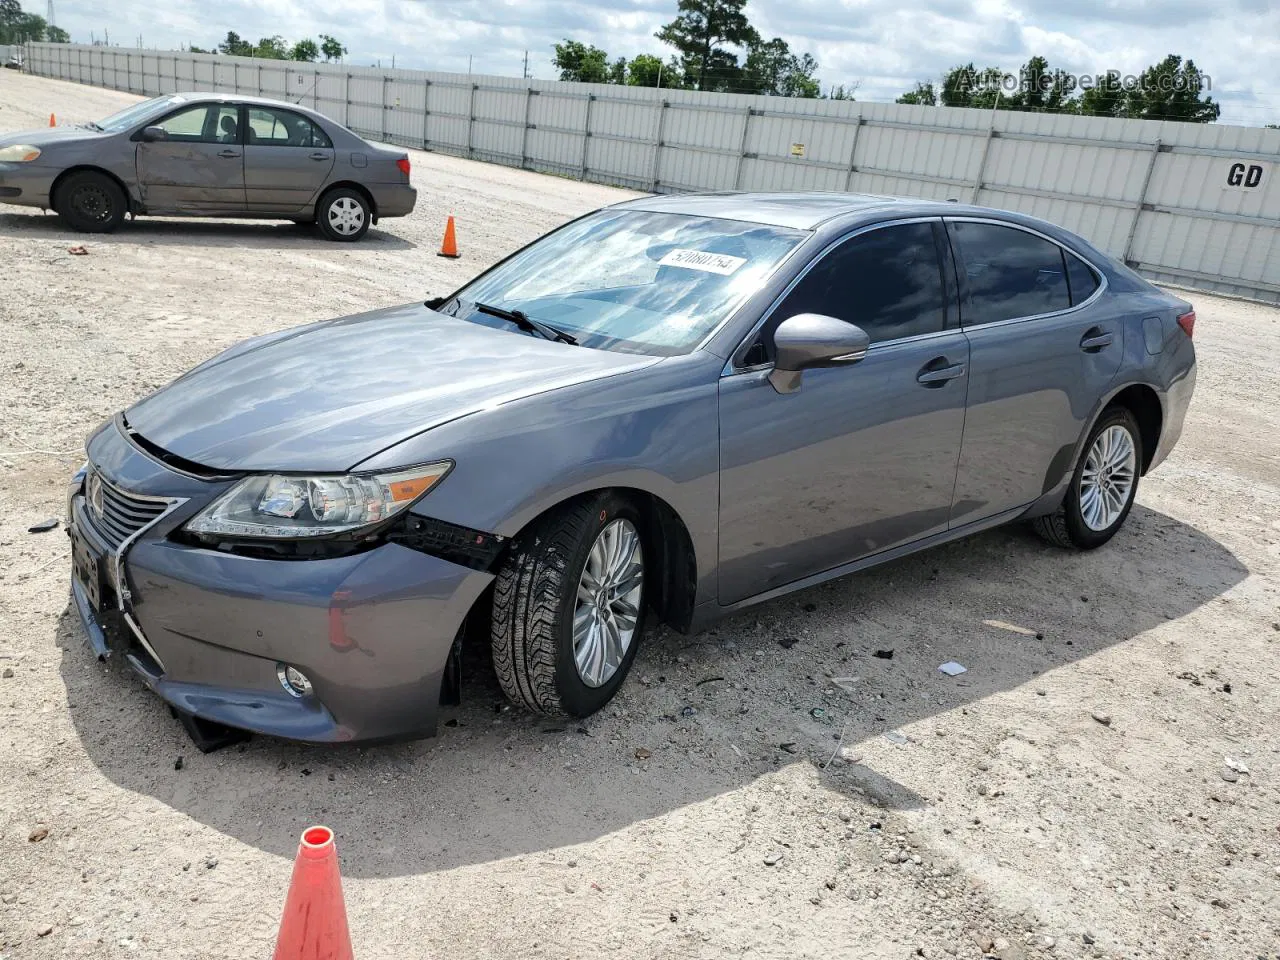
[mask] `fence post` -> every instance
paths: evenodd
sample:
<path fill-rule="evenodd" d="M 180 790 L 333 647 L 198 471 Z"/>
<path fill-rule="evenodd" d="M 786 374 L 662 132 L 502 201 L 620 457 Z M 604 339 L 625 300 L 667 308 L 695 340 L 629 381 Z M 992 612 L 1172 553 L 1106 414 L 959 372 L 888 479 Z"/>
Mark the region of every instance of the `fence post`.
<path fill-rule="evenodd" d="M 1135 203 L 1133 219 L 1128 232 L 1122 258 L 1126 265 L 1133 266 L 1131 255 L 1137 229 L 1156 162 L 1161 146 L 1161 140 L 1157 138 L 1152 144 L 1148 163 L 1138 198 Z"/>
<path fill-rule="evenodd" d="M 996 135 L 994 117 L 988 129 L 983 151 L 972 189 L 971 203 L 976 204 L 978 199 L 979 193 L 983 185 L 983 178 L 992 140 Z"/>
<path fill-rule="evenodd" d="M 428 135 L 429 129 L 431 80 L 427 77 L 424 81 L 423 134 L 423 150 L 429 149 L 430 140 Z"/>
<path fill-rule="evenodd" d="M 521 169 L 525 169 L 529 160 L 527 148 L 529 131 L 531 127 L 530 123 L 531 113 L 531 105 L 532 99 L 536 92 L 531 85 L 527 89 L 521 143 Z"/>
<path fill-rule="evenodd" d="M 669 105 L 668 101 L 662 100 L 659 106 L 658 122 L 653 156 L 651 163 L 650 190 L 656 194 L 659 183 L 660 159 L 663 144 L 663 137 L 666 116 Z"/>
<path fill-rule="evenodd" d="M 381 142 L 387 142 L 386 117 L 388 107 L 387 100 L 387 90 L 389 78 L 384 75 L 382 79 L 381 96 L 380 134 Z"/>
<path fill-rule="evenodd" d="M 741 184 L 751 119 L 755 112 L 751 107 L 747 107 L 744 114 L 744 120 L 737 160 L 734 182 L 734 189 L 741 189 Z"/>
<path fill-rule="evenodd" d="M 587 160 L 590 137 L 590 127 L 593 104 L 596 98 L 594 94 L 588 94 L 584 122 L 583 141 L 580 162 L 579 179 L 584 181 L 587 170 Z"/>
<path fill-rule="evenodd" d="M 343 122 L 344 126 L 350 126 L 350 118 L 349 116 L 351 103 L 350 96 L 350 90 L 351 76 L 350 72 L 346 72 L 344 86 L 344 111 Z"/>
<path fill-rule="evenodd" d="M 318 69 L 314 69 L 312 90 L 313 94 L 313 108 L 318 114 L 319 110 L 319 92 L 318 88 L 320 76 Z"/>
<path fill-rule="evenodd" d="M 471 83 L 470 88 L 468 110 L 468 120 L 466 150 L 466 157 L 471 158 L 473 154 L 473 130 L 475 118 L 474 111 L 474 107 L 475 93 L 478 88 L 478 84 Z"/>
<path fill-rule="evenodd" d="M 856 154 L 861 127 L 865 124 L 865 118 L 859 113 L 854 129 L 850 151 L 850 158 L 845 185 L 845 192 L 850 192 L 852 188 L 853 177 L 857 173 Z"/>

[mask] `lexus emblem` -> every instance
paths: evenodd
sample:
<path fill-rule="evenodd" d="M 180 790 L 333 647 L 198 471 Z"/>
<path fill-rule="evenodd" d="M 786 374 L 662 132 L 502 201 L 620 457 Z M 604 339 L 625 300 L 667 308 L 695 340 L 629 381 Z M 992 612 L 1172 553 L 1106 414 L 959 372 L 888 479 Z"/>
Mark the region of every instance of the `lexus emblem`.
<path fill-rule="evenodd" d="M 103 514 L 103 490 L 101 478 L 95 473 L 90 473 L 87 481 L 86 496 L 88 502 L 96 516 L 101 518 Z"/>

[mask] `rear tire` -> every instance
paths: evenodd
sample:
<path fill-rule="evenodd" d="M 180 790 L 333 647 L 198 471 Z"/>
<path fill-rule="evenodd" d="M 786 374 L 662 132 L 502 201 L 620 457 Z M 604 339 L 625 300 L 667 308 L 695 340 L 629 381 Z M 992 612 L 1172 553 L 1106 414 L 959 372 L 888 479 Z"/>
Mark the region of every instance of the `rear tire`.
<path fill-rule="evenodd" d="M 517 539 L 495 582 L 491 630 L 493 661 L 499 683 L 509 700 L 540 713 L 584 717 L 601 709 L 622 686 L 643 636 L 648 578 L 642 519 L 631 502 L 613 493 L 602 493 L 550 512 Z M 607 564 L 604 543 L 618 544 L 612 555 L 617 563 Z M 594 639 L 599 638 L 599 658 L 590 656 Z M 593 593 L 593 583 L 617 585 Z"/>
<path fill-rule="evenodd" d="M 109 233 L 118 228 L 128 214 L 128 202 L 124 191 L 116 181 L 104 174 L 92 171 L 81 171 L 70 175 L 58 185 L 54 202 L 55 210 L 67 225 L 78 232 L 97 233 Z"/>
<path fill-rule="evenodd" d="M 1111 539 L 1124 524 L 1135 500 L 1143 454 L 1140 428 L 1132 413 L 1125 407 L 1111 407 L 1104 411 L 1091 430 L 1061 506 L 1054 513 L 1033 519 L 1032 526 L 1040 536 L 1056 546 L 1085 550 L 1100 547 Z"/>
<path fill-rule="evenodd" d="M 353 242 L 362 238 L 369 228 L 372 218 L 372 210 L 369 200 L 359 191 L 349 187 L 337 187 L 325 193 L 317 205 L 316 221 L 322 233 L 327 239 L 339 242 Z"/>

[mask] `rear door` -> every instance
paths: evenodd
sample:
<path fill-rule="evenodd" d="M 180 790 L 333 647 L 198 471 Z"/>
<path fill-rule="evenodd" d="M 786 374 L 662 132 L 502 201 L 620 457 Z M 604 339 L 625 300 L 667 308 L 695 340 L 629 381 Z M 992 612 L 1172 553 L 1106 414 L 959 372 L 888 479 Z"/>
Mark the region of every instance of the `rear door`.
<path fill-rule="evenodd" d="M 152 125 L 166 130 L 166 140 L 137 143 L 135 158 L 137 174 L 144 204 L 149 213 L 185 213 L 228 214 L 244 212 L 245 207 L 244 152 L 240 142 L 239 106 L 225 103 L 201 103 L 180 108 Z"/>
<path fill-rule="evenodd" d="M 247 202 L 250 213 L 294 213 L 311 206 L 333 167 L 335 156 L 333 144 L 320 126 L 301 113 L 272 106 L 246 105 L 245 173 Z"/>
<path fill-rule="evenodd" d="M 1030 504 L 1054 485 L 1068 464 L 1087 417 L 1119 369 L 1123 351 L 1121 319 L 1102 293 L 1100 278 L 1083 260 L 1046 236 L 1010 223 L 953 217 L 946 223 L 956 259 L 961 291 L 961 322 L 971 345 L 967 412 L 950 525 L 958 526 Z"/>

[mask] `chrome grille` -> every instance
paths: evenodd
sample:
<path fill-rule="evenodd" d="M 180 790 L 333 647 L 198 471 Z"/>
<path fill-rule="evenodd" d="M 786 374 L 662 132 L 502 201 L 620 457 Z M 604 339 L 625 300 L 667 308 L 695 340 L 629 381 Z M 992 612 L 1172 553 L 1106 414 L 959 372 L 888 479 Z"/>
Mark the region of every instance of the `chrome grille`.
<path fill-rule="evenodd" d="M 169 507 L 169 501 L 137 496 L 122 490 L 103 480 L 96 471 L 91 470 L 87 475 L 85 489 L 90 521 L 114 551 L 128 539 L 148 524 L 159 518 Z"/>

